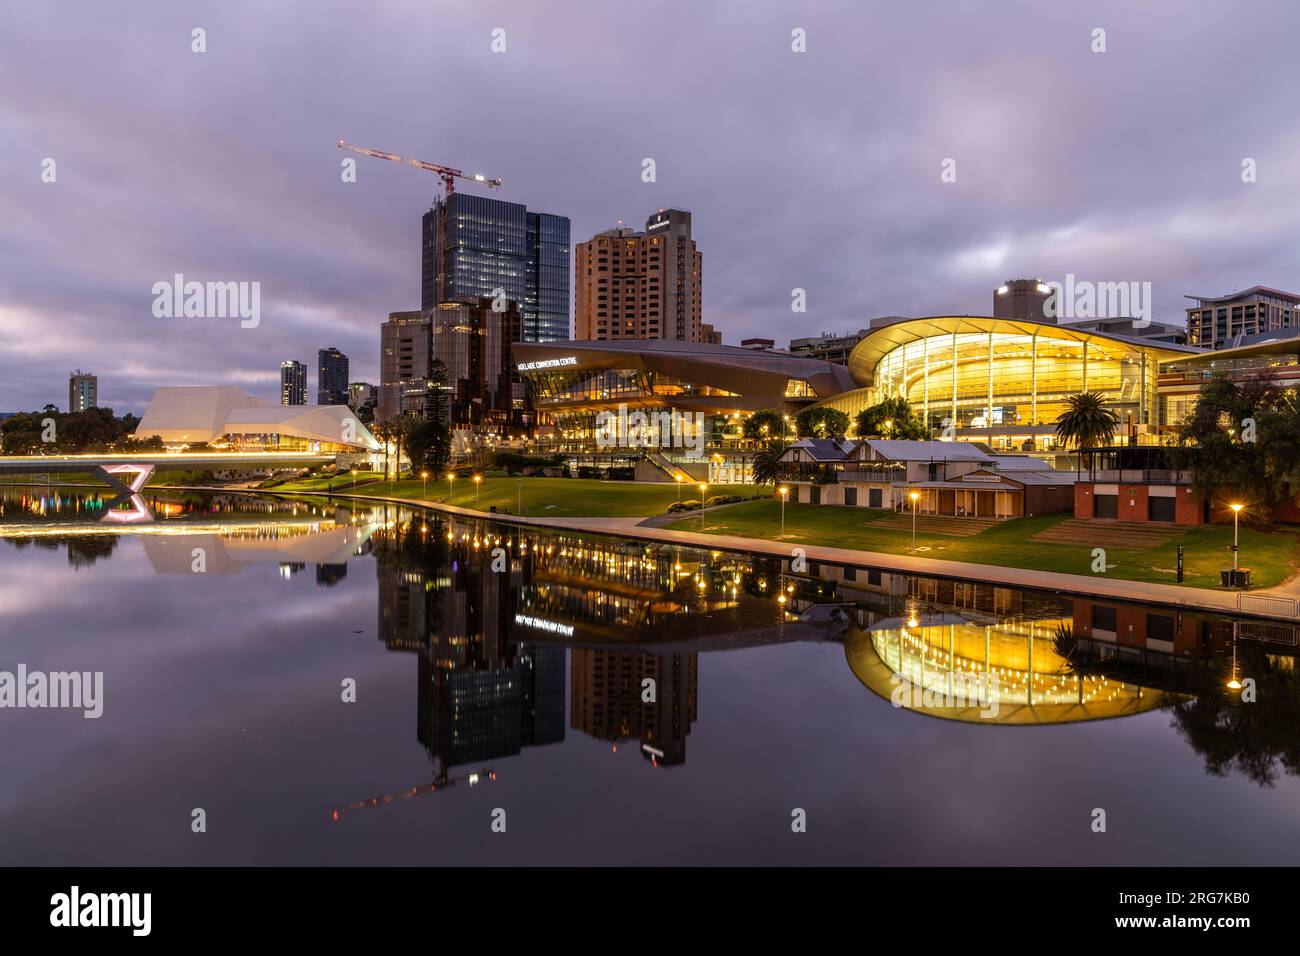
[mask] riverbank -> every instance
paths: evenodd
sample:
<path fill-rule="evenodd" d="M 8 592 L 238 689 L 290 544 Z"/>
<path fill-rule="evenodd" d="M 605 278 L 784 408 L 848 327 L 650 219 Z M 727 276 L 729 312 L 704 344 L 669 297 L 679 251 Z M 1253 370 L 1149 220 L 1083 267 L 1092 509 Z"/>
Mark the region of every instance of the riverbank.
<path fill-rule="evenodd" d="M 656 527 L 663 519 L 632 516 L 534 516 L 505 513 L 491 514 L 430 499 L 354 494 L 335 494 L 326 497 L 384 502 L 428 509 L 464 518 L 579 532 L 717 550 L 728 550 L 785 559 L 791 558 L 798 547 L 806 560 L 875 568 L 888 572 L 954 579 L 1082 596 L 1100 597 L 1142 604 L 1296 621 L 1296 600 L 1283 588 L 1260 589 L 1244 592 L 1054 571 L 878 551 L 731 535 L 717 531 L 729 514 L 750 504 L 725 505 L 704 511 L 704 531 L 685 529 L 701 520 L 698 511 L 666 527 Z M 302 493 L 273 491 L 260 493 L 302 498 Z"/>
<path fill-rule="evenodd" d="M 420 481 L 404 481 L 360 486 L 356 491 L 329 490 L 314 482 L 308 487 L 287 486 L 271 489 L 166 485 L 156 490 L 266 494 L 284 497 L 322 497 L 392 503 L 431 509 L 458 516 L 707 548 L 733 550 L 787 559 L 799 548 L 808 560 L 872 567 L 891 572 L 931 576 L 1137 602 L 1296 621 L 1299 578 L 1245 592 L 1135 578 L 1134 574 L 1166 573 L 1155 558 L 1107 547 L 1107 574 L 1088 574 L 1093 544 L 1070 546 L 1025 543 L 1047 523 L 1066 519 L 1062 516 L 1011 522 L 966 538 L 918 534 L 918 547 L 930 549 L 912 554 L 910 533 L 883 527 L 864 532 L 856 527 L 887 519 L 890 513 L 824 506 L 786 505 L 786 537 L 780 538 L 780 503 L 770 499 L 706 508 L 702 527 L 698 511 L 666 516 L 661 512 L 676 499 L 677 486 L 570 479 L 521 479 L 488 477 L 478 489 L 478 510 L 472 482 L 460 479 L 453 483 L 453 504 Z M 1225 557 L 1220 543 L 1202 541 L 1186 558 L 1204 580 Z M 1264 533 L 1243 528 L 1243 556 L 1267 553 L 1250 535 Z M 754 486 L 711 486 L 724 495 L 736 487 L 751 491 Z M 1095 546 L 1106 548 L 1105 530 L 1098 528 Z M 1296 543 L 1288 538 L 1281 545 L 1289 556 Z M 1197 529 L 1220 537 L 1227 528 Z M 524 510 L 532 514 L 517 514 L 521 490 Z"/>

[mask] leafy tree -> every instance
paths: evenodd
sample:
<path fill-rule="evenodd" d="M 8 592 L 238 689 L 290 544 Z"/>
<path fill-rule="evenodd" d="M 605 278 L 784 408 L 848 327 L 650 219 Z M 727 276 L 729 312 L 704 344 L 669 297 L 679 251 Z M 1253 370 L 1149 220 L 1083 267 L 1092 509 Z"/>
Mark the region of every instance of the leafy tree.
<path fill-rule="evenodd" d="M 1293 499 L 1300 490 L 1300 412 L 1295 395 L 1285 391 L 1270 372 L 1238 382 L 1219 375 L 1202 386 L 1193 412 L 1182 425 L 1175 465 L 1191 471 L 1193 488 L 1208 500 L 1218 489 L 1229 488 L 1251 506 L 1244 514 L 1257 520 L 1266 520 L 1274 506 Z"/>
<path fill-rule="evenodd" d="M 1065 446 L 1079 449 L 1110 444 L 1119 425 L 1119 419 L 1115 412 L 1106 406 L 1103 394 L 1095 392 L 1086 392 L 1070 396 L 1067 400 L 1067 409 L 1058 416 L 1055 423 L 1056 434 Z"/>
<path fill-rule="evenodd" d="M 746 418 L 743 425 L 743 436 L 748 440 L 764 444 L 768 442 L 780 439 L 786 427 L 782 415 L 773 409 L 764 409 L 753 413 Z"/>
<path fill-rule="evenodd" d="M 6 454 L 68 453 L 88 453 L 118 450 L 137 450 L 141 447 L 132 436 L 140 420 L 129 414 L 117 419 L 111 409 L 98 407 L 72 413 L 63 413 L 50 404 L 44 410 L 15 414 L 0 424 L 0 449 Z M 44 441 L 47 433 L 46 420 L 54 420 L 53 441 Z"/>
<path fill-rule="evenodd" d="M 856 432 L 859 437 L 875 437 L 905 439 L 927 439 L 930 435 L 930 430 L 912 407 L 907 399 L 902 397 L 891 397 L 860 411 L 856 418 Z"/>
<path fill-rule="evenodd" d="M 824 406 L 807 408 L 800 412 L 796 418 L 797 431 L 800 436 L 821 438 L 845 436 L 849 428 L 849 417 L 844 411 Z"/>
<path fill-rule="evenodd" d="M 451 456 L 451 440 L 450 431 L 446 423 L 431 419 L 425 419 L 412 422 L 405 436 L 408 456 L 415 471 L 428 470 L 433 476 L 439 476 L 445 471 Z"/>

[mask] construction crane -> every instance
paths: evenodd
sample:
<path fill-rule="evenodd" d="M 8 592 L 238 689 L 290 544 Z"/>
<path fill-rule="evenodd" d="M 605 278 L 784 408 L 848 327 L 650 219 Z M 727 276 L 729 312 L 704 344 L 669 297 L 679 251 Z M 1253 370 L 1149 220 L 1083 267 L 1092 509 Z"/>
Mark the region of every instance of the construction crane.
<path fill-rule="evenodd" d="M 489 178 L 479 174 L 466 174 L 461 170 L 420 160 L 407 158 L 388 152 L 350 144 L 341 138 L 338 142 L 338 148 L 364 155 L 408 165 L 420 169 L 436 173 L 442 180 L 445 186 L 445 193 L 448 198 L 454 193 L 454 180 L 459 178 L 487 185 L 489 189 L 501 187 L 503 181 L 499 178 Z"/>

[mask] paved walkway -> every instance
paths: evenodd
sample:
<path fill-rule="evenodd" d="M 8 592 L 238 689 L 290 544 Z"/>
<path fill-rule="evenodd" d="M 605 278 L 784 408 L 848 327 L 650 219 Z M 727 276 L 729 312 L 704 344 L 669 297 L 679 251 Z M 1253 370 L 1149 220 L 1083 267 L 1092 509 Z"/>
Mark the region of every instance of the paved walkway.
<path fill-rule="evenodd" d="M 951 578 L 1135 602 L 1297 621 L 1293 599 L 1300 593 L 1295 580 L 1276 588 L 1255 590 L 1244 594 L 1247 606 L 1238 606 L 1239 592 L 987 565 L 914 556 L 799 544 L 808 560 L 867 566 L 893 572 Z M 717 550 L 727 550 L 789 558 L 795 546 L 770 540 L 676 530 L 651 526 L 650 519 L 634 517 L 540 517 L 485 513 L 455 506 L 415 499 L 336 494 L 331 497 L 384 501 L 445 512 L 468 518 L 495 520 L 509 523 L 581 531 Z M 297 497 L 303 493 L 282 492 Z"/>

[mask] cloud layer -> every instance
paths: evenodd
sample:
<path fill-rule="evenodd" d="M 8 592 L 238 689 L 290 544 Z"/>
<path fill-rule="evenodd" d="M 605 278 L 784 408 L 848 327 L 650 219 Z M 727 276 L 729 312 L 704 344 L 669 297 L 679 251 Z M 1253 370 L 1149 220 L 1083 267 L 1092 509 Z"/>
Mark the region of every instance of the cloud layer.
<path fill-rule="evenodd" d="M 704 314 L 730 341 L 856 329 L 878 314 L 987 313 L 994 287 L 1015 274 L 1153 281 L 1158 321 L 1181 321 L 1184 293 L 1218 294 L 1255 283 L 1300 288 L 1300 254 L 1291 223 L 1300 193 L 1296 8 L 1290 0 L 1060 4 L 939 0 L 908 4 L 733 2 L 385 2 L 153 3 L 23 4 L 8 11 L 0 45 L 0 330 L 0 411 L 66 403 L 66 375 L 76 366 L 99 374 L 101 404 L 139 412 L 156 385 L 234 383 L 274 399 L 283 358 L 314 364 L 316 348 L 335 345 L 351 356 L 353 380 L 377 380 L 379 322 L 419 302 L 419 217 L 441 186 L 433 175 L 358 157 L 358 183 L 341 182 L 339 138 L 504 178 L 500 197 L 571 217 L 574 241 L 669 205 L 691 208 L 704 262 Z M 261 281 L 262 323 L 242 330 L 236 320 L 154 319 L 150 287 L 178 272 L 192 279 Z M 791 315 L 791 288 L 807 288 L 809 316 Z M 656 159 L 658 182 L 641 182 L 642 158 Z M 807 31 L 807 53 L 790 52 L 793 28 Z M 190 52 L 193 28 L 206 30 L 207 53 Z M 1243 158 L 1257 161 L 1258 182 L 1241 182 Z M 940 182 L 940 163 L 955 158 L 957 182 Z M 506 53 L 491 52 L 492 29 L 506 30 Z M 41 182 L 43 159 L 57 161 L 57 182 Z M 1091 52 L 1093 29 L 1106 29 L 1106 53 Z"/>

